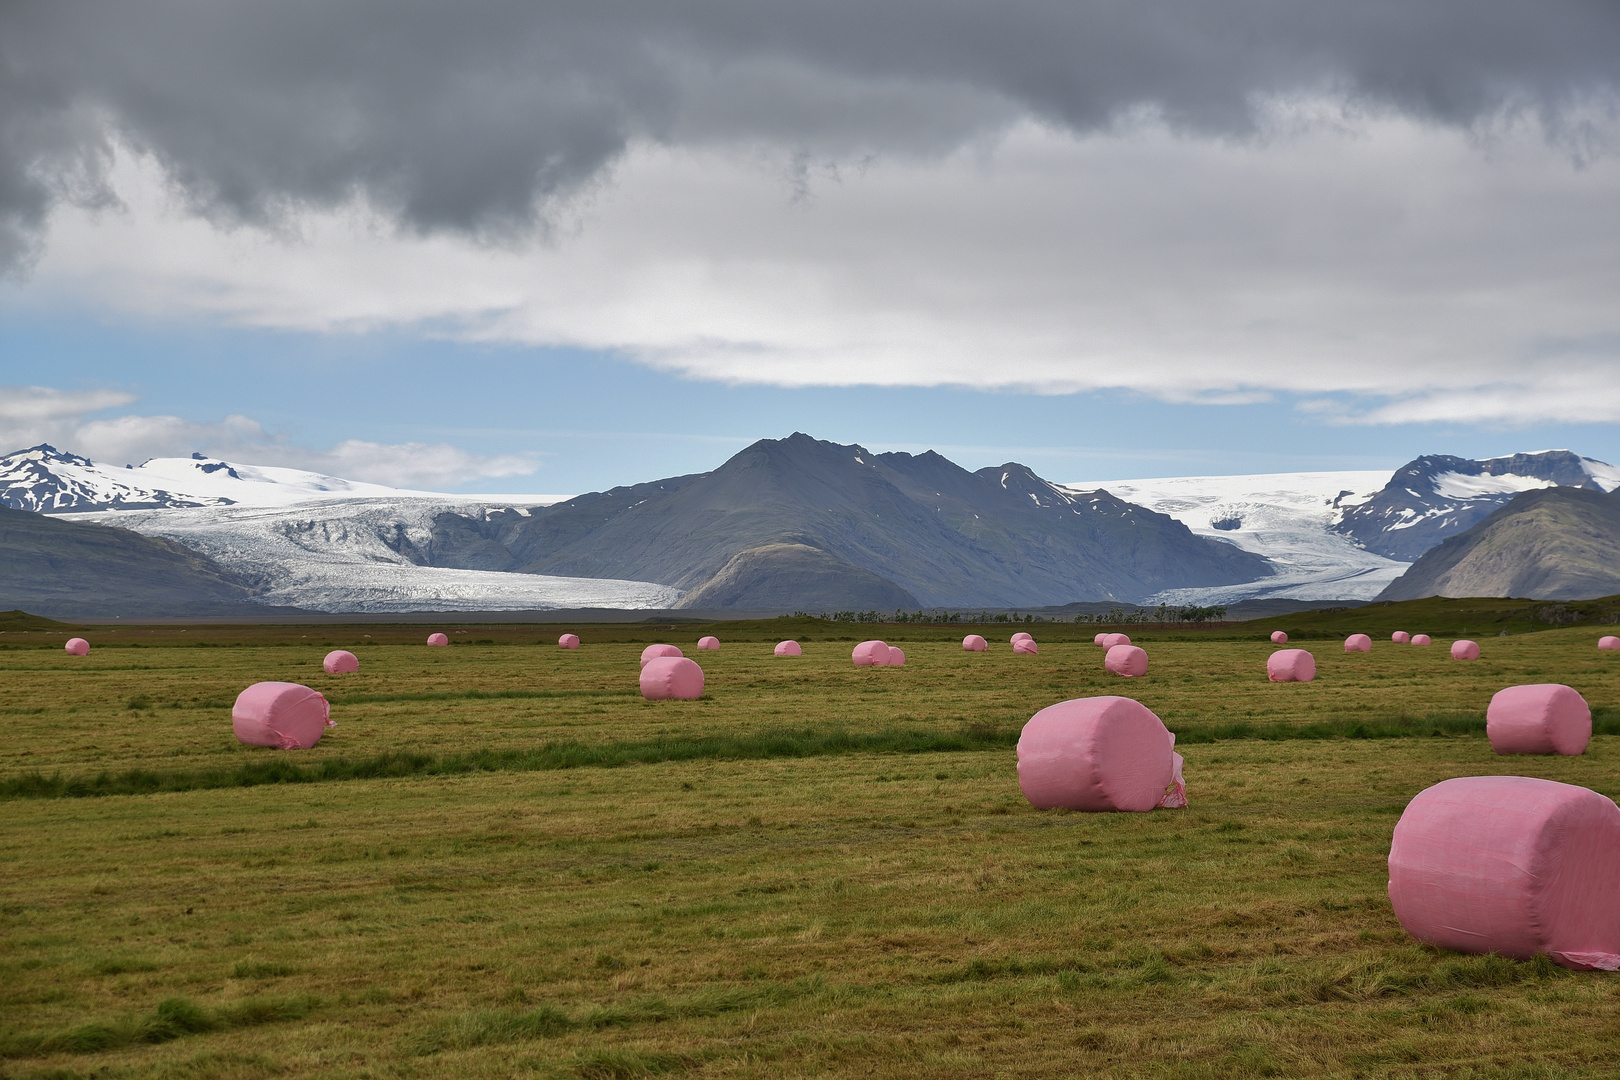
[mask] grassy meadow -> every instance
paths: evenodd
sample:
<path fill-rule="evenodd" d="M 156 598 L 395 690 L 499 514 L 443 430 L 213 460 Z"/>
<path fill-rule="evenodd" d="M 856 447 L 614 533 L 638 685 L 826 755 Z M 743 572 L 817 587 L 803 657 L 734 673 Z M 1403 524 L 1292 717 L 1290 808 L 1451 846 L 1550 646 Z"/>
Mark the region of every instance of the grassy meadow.
<path fill-rule="evenodd" d="M 422 646 L 428 628 L 392 626 L 89 628 L 11 621 L 0 639 L 0 1075 L 8 1077 L 890 1076 L 1327 1077 L 1551 1077 L 1613 1075 L 1620 1057 L 1620 980 L 1418 946 L 1398 926 L 1384 894 L 1390 829 L 1415 792 L 1448 776 L 1502 773 L 1541 776 L 1620 795 L 1620 654 L 1596 651 L 1597 627 L 1478 635 L 1481 661 L 1451 661 L 1444 635 L 1427 649 L 1389 645 L 1387 629 L 1439 630 L 1398 607 L 1371 654 L 1342 654 L 1326 615 L 1301 628 L 1321 667 L 1312 685 L 1267 683 L 1268 623 L 1197 631 L 1128 629 L 1153 657 L 1146 678 L 1106 676 L 1089 626 L 1034 625 L 1040 656 L 1011 655 L 1007 627 L 854 626 L 806 620 L 710 625 L 581 627 L 582 651 L 557 650 L 557 627 L 455 626 L 451 649 Z M 1135 696 L 1165 719 L 1186 758 L 1189 809 L 1128 816 L 1032 811 L 1018 792 L 1012 745 L 1030 714 L 1060 699 L 1106 693 Z M 1592 702 L 1600 733 L 1582 758 L 1496 758 L 1482 734 L 1485 703 L 1503 685 L 1566 681 Z M 304 682 L 329 696 L 338 725 L 309 752 L 239 747 L 228 716 L 237 691 L 262 678 Z M 658 639 L 683 646 L 708 674 L 702 701 L 646 703 L 635 693 L 638 652 Z M 904 669 L 854 669 L 848 650 L 865 635 L 905 647 Z M 361 657 L 358 675 L 327 676 L 319 661 L 338 646 Z M 957 642 L 972 628 L 992 639 L 990 654 L 964 654 Z M 769 646 L 793 635 L 807 655 L 775 659 Z M 95 645 L 84 659 L 60 651 L 73 631 Z M 707 631 L 725 643 L 717 654 L 690 648 Z"/>

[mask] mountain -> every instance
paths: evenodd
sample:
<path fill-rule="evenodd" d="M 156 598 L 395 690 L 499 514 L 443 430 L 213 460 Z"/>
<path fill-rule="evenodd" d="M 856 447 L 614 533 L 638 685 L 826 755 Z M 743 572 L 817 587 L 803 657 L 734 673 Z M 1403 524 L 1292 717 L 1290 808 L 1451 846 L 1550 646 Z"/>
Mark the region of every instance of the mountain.
<path fill-rule="evenodd" d="M 1561 449 L 1477 460 L 1441 455 L 1422 456 L 1398 469 L 1385 487 L 1369 498 L 1358 498 L 1348 490 L 1336 505 L 1341 512 L 1332 530 L 1357 542 L 1368 551 L 1396 560 L 1414 560 L 1445 539 L 1461 534 L 1524 491 L 1566 486 L 1603 493 L 1620 489 L 1620 469 Z"/>
<path fill-rule="evenodd" d="M 522 572 L 653 581 L 686 591 L 682 604 L 769 610 L 787 606 L 818 610 L 899 605 L 1017 607 L 1085 600 L 1133 600 L 1167 588 L 1229 584 L 1266 576 L 1272 569 L 1263 557 L 1198 536 L 1170 517 L 1124 502 L 1103 491 L 1070 493 L 1015 462 L 970 473 L 937 454 L 878 453 L 797 434 L 782 440 L 760 440 L 712 472 L 591 494 L 524 513 L 489 513 L 483 521 L 438 519 L 427 557 L 433 566 L 500 562 L 492 541 L 511 556 L 508 568 Z M 781 575 L 798 575 L 805 591 L 787 605 Z"/>
<path fill-rule="evenodd" d="M 1449 538 L 1422 556 L 1378 597 L 1383 600 L 1403 600 L 1434 596 L 1459 597 L 1518 597 L 1553 600 L 1585 599 L 1620 593 L 1620 492 L 1609 494 L 1571 485 L 1521 493 L 1463 533 Z"/>
<path fill-rule="evenodd" d="M 63 520 L 0 506 L 0 608 L 18 607 L 62 615 L 134 614 L 153 615 L 211 614 L 237 610 L 254 595 L 247 582 L 203 555 L 174 542 L 115 527 Z"/>

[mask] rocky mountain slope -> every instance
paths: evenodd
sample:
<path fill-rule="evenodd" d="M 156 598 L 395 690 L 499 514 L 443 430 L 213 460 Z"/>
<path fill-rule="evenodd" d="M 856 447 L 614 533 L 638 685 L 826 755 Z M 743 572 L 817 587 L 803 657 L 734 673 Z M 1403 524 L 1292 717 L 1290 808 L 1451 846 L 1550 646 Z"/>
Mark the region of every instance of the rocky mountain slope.
<path fill-rule="evenodd" d="M 1462 534 L 1449 538 L 1423 555 L 1378 597 L 1383 600 L 1403 600 L 1434 596 L 1457 597 L 1519 597 L 1552 600 L 1586 599 L 1620 593 L 1620 492 L 1612 494 L 1571 486 L 1523 492 Z"/>

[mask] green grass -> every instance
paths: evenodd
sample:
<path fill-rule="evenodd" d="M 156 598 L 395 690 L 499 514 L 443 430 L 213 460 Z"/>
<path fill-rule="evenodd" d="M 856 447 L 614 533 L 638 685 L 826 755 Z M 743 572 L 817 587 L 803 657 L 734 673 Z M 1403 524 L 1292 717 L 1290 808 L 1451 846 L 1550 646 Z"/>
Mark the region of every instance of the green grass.
<path fill-rule="evenodd" d="M 635 640 L 560 653 L 549 630 L 516 627 L 497 645 L 428 650 L 415 642 L 365 645 L 381 628 L 274 627 L 283 639 L 196 650 L 185 637 L 226 644 L 248 630 L 203 628 L 77 660 L 30 648 L 0 654 L 0 706 L 9 729 L 0 757 L 0 1077 L 692 1076 L 1549 1077 L 1607 1075 L 1620 1022 L 1620 979 L 1534 963 L 1452 954 L 1414 943 L 1395 921 L 1384 893 L 1390 829 L 1414 793 L 1448 776 L 1516 772 L 1620 793 L 1620 664 L 1581 626 L 1490 641 L 1481 662 L 1451 662 L 1443 649 L 1315 650 L 1322 674 L 1312 685 L 1267 684 L 1263 641 L 1148 639 L 1151 675 L 1127 682 L 1102 675 L 1098 649 L 1037 627 L 1040 656 L 969 655 L 930 628 L 859 628 L 906 644 L 905 669 L 854 670 L 846 642 L 812 641 L 799 661 L 770 658 L 771 628 L 701 657 L 710 681 L 703 701 L 647 703 L 634 696 Z M 1138 696 L 1168 720 L 1188 761 L 1189 809 L 1128 816 L 1035 811 L 1019 796 L 1011 747 L 1031 712 L 1060 699 L 1104 692 Z M 1482 735 L 1483 706 L 1503 684 L 1570 681 L 1597 707 L 1599 735 L 1581 758 L 1497 758 Z M 329 693 L 340 725 L 308 753 L 242 749 L 229 734 L 229 701 L 253 678 L 296 678 Z M 324 676 L 318 661 L 330 647 L 353 647 L 363 662 L 359 676 Z"/>

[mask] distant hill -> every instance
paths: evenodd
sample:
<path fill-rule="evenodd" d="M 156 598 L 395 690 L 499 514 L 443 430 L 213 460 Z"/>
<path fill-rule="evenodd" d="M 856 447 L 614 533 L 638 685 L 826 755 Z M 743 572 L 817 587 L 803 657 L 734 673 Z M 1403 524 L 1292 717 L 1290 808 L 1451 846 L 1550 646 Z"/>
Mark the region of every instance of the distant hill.
<path fill-rule="evenodd" d="M 1175 519 L 1117 499 L 1102 490 L 1082 494 L 1062 489 L 1015 462 L 970 473 L 934 452 L 874 454 L 860 446 L 833 444 L 798 433 L 784 440 L 759 440 L 711 472 L 589 494 L 545 508 L 438 517 L 424 559 L 433 566 L 652 581 L 688 591 L 682 604 L 741 610 L 883 608 L 898 606 L 1037 606 L 1084 600 L 1134 600 L 1165 589 L 1246 582 L 1273 572 L 1267 560 L 1229 544 L 1196 536 Z"/>
<path fill-rule="evenodd" d="M 1340 511 L 1332 530 L 1353 539 L 1369 552 L 1402 561 L 1413 561 L 1447 538 L 1458 536 L 1522 492 L 1555 487 L 1569 487 L 1601 493 L 1620 489 L 1620 468 L 1564 450 L 1554 450 L 1475 460 L 1446 455 L 1425 455 L 1399 468 L 1383 489 L 1367 499 L 1346 491 L 1334 505 Z"/>
<path fill-rule="evenodd" d="M 141 614 L 146 615 L 212 614 L 233 611 L 253 594 L 247 583 L 202 555 L 169 540 L 150 537 L 124 529 L 70 521 L 0 506 L 0 608 L 22 607 L 55 615 Z"/>
<path fill-rule="evenodd" d="M 1383 591 L 1380 600 L 1405 600 L 1433 596 L 1456 597 L 1528 597 L 1543 600 L 1577 600 L 1620 593 L 1620 495 L 1572 487 L 1559 487 L 1522 493 L 1459 536 L 1452 537 L 1419 558 L 1407 572 Z"/>

